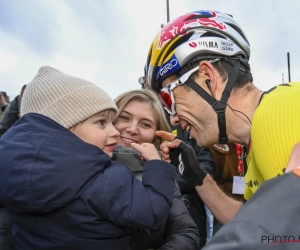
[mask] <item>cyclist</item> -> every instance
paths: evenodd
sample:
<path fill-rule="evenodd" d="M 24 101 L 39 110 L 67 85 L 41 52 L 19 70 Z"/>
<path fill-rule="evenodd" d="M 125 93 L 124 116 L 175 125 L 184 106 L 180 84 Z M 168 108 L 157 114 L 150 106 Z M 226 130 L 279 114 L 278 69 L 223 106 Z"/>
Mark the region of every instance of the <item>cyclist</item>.
<path fill-rule="evenodd" d="M 290 83 L 277 86 L 265 93 L 254 85 L 249 63 L 250 53 L 250 45 L 243 31 L 231 15 L 215 11 L 205 11 L 201 10 L 185 14 L 175 19 L 164 26 L 155 38 L 150 48 L 146 65 L 147 87 L 156 91 L 169 114 L 178 118 L 183 129 L 188 131 L 201 147 L 207 147 L 217 143 L 224 144 L 231 142 L 238 143 L 248 147 L 246 183 L 244 197 L 247 201 L 264 181 L 283 174 L 293 147 L 300 138 L 300 83 Z M 181 173 L 183 177 L 193 182 L 199 195 L 215 216 L 222 223 L 227 223 L 239 210 L 244 203 L 230 198 L 221 191 L 211 177 L 207 175 L 198 162 L 194 162 L 194 171 L 188 167 Z M 173 140 L 176 136 L 158 131 L 158 134 L 173 142 L 161 146 L 164 158 L 170 161 L 169 148 L 178 147 L 183 151 L 188 151 L 184 145 L 178 140 Z"/>

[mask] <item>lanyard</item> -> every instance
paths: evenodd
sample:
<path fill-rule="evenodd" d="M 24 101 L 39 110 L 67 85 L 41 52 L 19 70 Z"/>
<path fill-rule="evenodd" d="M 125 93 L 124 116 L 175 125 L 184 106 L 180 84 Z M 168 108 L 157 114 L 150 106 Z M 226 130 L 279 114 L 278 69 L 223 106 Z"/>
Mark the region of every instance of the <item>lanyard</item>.
<path fill-rule="evenodd" d="M 235 146 L 236 144 L 236 150 L 238 158 L 238 173 L 241 175 L 243 175 L 243 158 L 245 158 L 241 155 L 243 155 L 243 148 L 241 144 L 237 144 L 236 142 Z"/>

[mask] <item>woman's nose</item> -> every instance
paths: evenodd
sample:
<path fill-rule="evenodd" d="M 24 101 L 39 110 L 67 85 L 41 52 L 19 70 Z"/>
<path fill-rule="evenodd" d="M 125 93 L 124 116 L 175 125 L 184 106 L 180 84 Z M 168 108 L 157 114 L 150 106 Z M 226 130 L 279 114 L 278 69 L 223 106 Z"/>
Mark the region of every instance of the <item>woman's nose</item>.
<path fill-rule="evenodd" d="M 132 124 L 131 122 L 129 126 L 128 126 L 126 130 L 131 134 L 138 134 L 138 124 L 134 122 L 132 122 Z"/>

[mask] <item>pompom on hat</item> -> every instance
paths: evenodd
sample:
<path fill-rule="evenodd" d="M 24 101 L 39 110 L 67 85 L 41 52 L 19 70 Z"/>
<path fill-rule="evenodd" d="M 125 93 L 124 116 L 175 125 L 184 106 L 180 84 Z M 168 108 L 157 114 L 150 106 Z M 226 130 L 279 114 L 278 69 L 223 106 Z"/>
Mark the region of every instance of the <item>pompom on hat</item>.
<path fill-rule="evenodd" d="M 110 109 L 117 111 L 117 107 L 112 99 L 104 90 L 90 82 L 61 72 L 49 66 L 42 66 L 39 70 L 36 76 L 28 85 L 22 98 L 21 107 L 21 116 L 30 113 L 37 113 L 48 117 L 68 129 L 101 112 L 102 111 Z"/>

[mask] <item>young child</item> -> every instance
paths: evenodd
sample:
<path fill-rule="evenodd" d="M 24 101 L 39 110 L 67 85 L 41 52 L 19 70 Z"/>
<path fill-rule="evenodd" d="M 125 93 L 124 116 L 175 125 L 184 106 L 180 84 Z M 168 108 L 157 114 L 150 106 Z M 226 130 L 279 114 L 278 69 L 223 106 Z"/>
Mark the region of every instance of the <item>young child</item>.
<path fill-rule="evenodd" d="M 145 160 L 143 180 L 139 182 L 127 167 L 110 160 L 119 133 L 112 124 L 117 110 L 114 102 L 102 89 L 87 81 L 63 73 L 53 68 L 46 66 L 41 68 L 36 76 L 26 89 L 21 104 L 21 119 L 0 138 L 0 206 L 6 207 L 13 222 L 12 236 L 15 250 L 45 249 L 96 250 L 102 249 L 109 250 L 130 249 L 130 234 L 136 229 L 154 229 L 163 225 L 168 216 L 173 197 L 176 167 L 161 161 L 156 149 L 152 144 L 131 144 Z"/>

